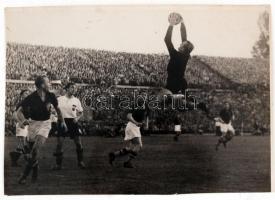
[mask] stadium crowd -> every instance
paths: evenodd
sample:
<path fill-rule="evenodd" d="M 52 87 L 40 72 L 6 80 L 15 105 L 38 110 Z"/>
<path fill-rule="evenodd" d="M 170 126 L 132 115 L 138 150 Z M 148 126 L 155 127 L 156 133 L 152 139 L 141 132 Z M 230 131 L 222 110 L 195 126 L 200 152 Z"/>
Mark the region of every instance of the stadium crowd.
<path fill-rule="evenodd" d="M 41 74 L 46 73 L 51 80 L 62 80 L 62 82 L 71 81 L 78 83 L 76 96 L 83 100 L 85 96 L 92 94 L 95 96 L 100 95 L 131 95 L 132 89 L 127 89 L 114 87 L 114 85 L 151 86 L 164 86 L 166 78 L 166 66 L 169 59 L 167 55 L 152 54 L 120 53 L 98 50 L 78 49 L 70 48 L 38 46 L 21 44 L 7 43 L 7 58 L 6 75 L 7 79 L 23 80 L 21 83 L 7 82 L 6 87 L 6 130 L 11 133 L 14 128 L 14 124 L 12 120 L 12 114 L 18 101 L 19 92 L 24 89 L 34 90 L 34 85 L 23 81 L 28 80 L 33 80 L 37 74 Z M 258 90 L 255 85 L 260 84 L 268 87 L 269 73 L 266 73 L 268 66 L 265 61 L 256 61 L 253 59 L 243 59 L 215 58 L 203 56 L 193 56 L 188 65 L 186 73 L 186 78 L 189 84 L 189 88 L 199 88 L 206 92 L 197 93 L 200 98 L 209 103 L 211 112 L 216 116 L 225 101 L 230 103 L 235 113 L 236 118 L 234 126 L 241 131 L 251 131 L 256 125 L 268 129 L 269 122 L 269 104 L 269 90 Z M 87 108 L 84 112 L 84 118 L 82 123 L 86 126 L 96 126 L 100 122 L 112 121 L 122 125 L 125 121 L 126 111 L 122 112 L 118 110 L 98 110 Z M 198 132 L 201 130 L 208 132 L 214 130 L 214 124 L 199 111 L 181 113 L 183 128 L 186 132 Z M 169 110 L 165 112 L 155 111 L 150 114 L 151 118 L 149 126 L 153 130 L 172 130 L 175 111 Z M 62 86 L 58 84 L 53 84 L 52 88 L 58 96 L 62 93 Z M 248 85 L 254 89 L 237 90 L 235 84 Z M 149 90 L 141 89 L 137 89 L 138 94 L 148 94 Z M 90 134 L 87 127 L 85 133 Z"/>
<path fill-rule="evenodd" d="M 248 58 L 232 58 L 218 57 L 200 56 L 199 59 L 219 72 L 230 79 L 237 83 L 244 84 L 255 84 L 253 85 L 261 84 L 265 86 L 269 86 L 269 61 L 264 59 Z"/>
<path fill-rule="evenodd" d="M 109 86 L 118 84 L 127 85 L 164 86 L 166 78 L 166 69 L 169 57 L 167 55 L 127 53 L 119 52 L 119 53 L 107 51 L 56 47 L 37 46 L 20 44 L 7 43 L 7 66 L 6 75 L 7 79 L 28 80 L 34 80 L 36 74 L 47 73 L 51 80 L 63 80 L 69 77 L 73 82 Z M 227 88 L 231 86 L 230 80 L 224 81 L 224 77 L 222 77 L 216 72 L 206 67 L 204 63 L 199 60 L 197 56 L 194 56 L 187 65 L 186 77 L 189 83 L 190 87 L 204 86 L 218 88 Z"/>
<path fill-rule="evenodd" d="M 255 124 L 256 124 L 267 129 L 269 128 L 269 107 L 264 105 L 269 101 L 269 95 L 268 91 L 257 93 L 242 93 L 230 90 L 224 91 L 215 91 L 195 94 L 199 100 L 206 102 L 210 105 L 209 108 L 212 115 L 216 117 L 223 106 L 224 102 L 229 102 L 233 109 L 235 115 L 234 126 L 241 132 L 253 132 Z M 99 87 L 95 85 L 87 85 L 85 86 L 79 85 L 76 92 L 76 96 L 81 99 L 85 109 L 84 112 L 84 117 L 81 122 L 86 125 L 86 130 L 88 130 L 90 125 L 94 127 L 101 122 L 105 122 L 112 121 L 113 124 L 122 124 L 126 122 L 125 119 L 128 110 L 114 109 L 96 109 L 96 107 L 89 107 L 90 103 L 84 103 L 86 97 L 90 97 L 91 93 L 95 97 L 101 96 L 110 97 L 110 95 L 115 95 L 120 96 L 124 95 L 129 97 L 133 96 L 133 89 Z M 200 111 L 188 112 L 180 113 L 181 119 L 185 132 L 214 132 L 214 122 L 210 120 Z M 14 130 L 14 124 L 12 118 L 12 114 L 18 101 L 19 92 L 23 89 L 33 90 L 34 88 L 33 84 L 29 84 L 7 83 L 6 102 L 6 128 L 11 131 Z M 150 114 L 150 130 L 158 131 L 165 130 L 173 130 L 173 122 L 175 115 L 180 112 L 170 109 L 163 111 L 153 110 Z M 134 91 L 138 95 L 146 95 L 150 94 L 150 90 L 139 89 Z M 62 94 L 62 88 L 59 84 L 53 86 L 53 91 L 58 95 Z M 115 104 L 113 108 L 117 108 Z"/>

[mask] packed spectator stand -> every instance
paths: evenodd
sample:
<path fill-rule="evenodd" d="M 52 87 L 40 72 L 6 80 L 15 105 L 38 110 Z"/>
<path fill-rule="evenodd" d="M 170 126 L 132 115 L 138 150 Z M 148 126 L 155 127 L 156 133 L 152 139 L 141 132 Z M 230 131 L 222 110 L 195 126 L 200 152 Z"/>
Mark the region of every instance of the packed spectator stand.
<path fill-rule="evenodd" d="M 12 114 L 18 101 L 18 97 L 21 90 L 27 88 L 33 91 L 34 87 L 32 82 L 38 74 L 46 73 L 51 80 L 59 80 L 63 83 L 70 81 L 77 83 L 77 90 L 76 95 L 81 99 L 90 94 L 97 95 L 109 94 L 122 95 L 130 95 L 134 90 L 140 94 L 151 93 L 154 87 L 161 87 L 165 86 L 168 55 L 128 53 L 97 50 L 56 47 L 9 43 L 7 44 L 6 87 L 6 134 L 12 134 L 14 129 Z M 225 101 L 230 102 L 236 117 L 234 125 L 239 132 L 253 132 L 256 126 L 264 130 L 269 130 L 270 117 L 269 88 L 269 62 L 265 60 L 242 58 L 226 58 L 202 56 L 193 56 L 187 65 L 186 77 L 190 90 L 199 89 L 196 95 L 202 100 L 208 102 L 210 110 L 213 114 L 217 114 Z M 126 112 L 115 109 L 102 111 L 86 108 L 82 122 L 85 128 L 84 133 L 89 135 L 98 134 L 97 130 L 111 130 L 110 134 L 117 129 L 116 124 L 120 125 L 125 123 Z M 196 133 L 203 133 L 214 132 L 214 123 L 208 119 L 199 111 L 182 113 L 183 128 L 185 132 Z M 174 111 L 155 111 L 150 114 L 150 130 L 166 132 L 172 130 Z M 62 84 L 52 84 L 52 89 L 58 95 L 62 94 Z M 117 88 L 116 85 L 138 86 L 133 88 Z M 142 89 L 137 87 L 147 85 L 150 89 Z M 109 124 L 110 119 L 116 123 Z"/>

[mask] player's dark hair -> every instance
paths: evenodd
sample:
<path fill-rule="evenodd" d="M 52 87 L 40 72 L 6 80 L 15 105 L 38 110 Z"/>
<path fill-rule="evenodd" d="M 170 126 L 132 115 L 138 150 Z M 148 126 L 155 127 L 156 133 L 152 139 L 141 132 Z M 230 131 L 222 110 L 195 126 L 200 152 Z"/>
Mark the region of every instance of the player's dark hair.
<path fill-rule="evenodd" d="M 232 108 L 230 103 L 229 102 L 225 102 L 224 106 L 225 105 L 228 104 L 229 106 L 230 111 Z"/>
<path fill-rule="evenodd" d="M 64 88 L 66 91 L 72 86 L 76 84 L 72 82 L 68 83 L 67 83 Z"/>
<path fill-rule="evenodd" d="M 35 80 L 35 85 L 37 88 L 41 88 L 41 86 L 44 82 L 44 79 L 48 77 L 44 75 L 42 76 L 38 76 Z"/>

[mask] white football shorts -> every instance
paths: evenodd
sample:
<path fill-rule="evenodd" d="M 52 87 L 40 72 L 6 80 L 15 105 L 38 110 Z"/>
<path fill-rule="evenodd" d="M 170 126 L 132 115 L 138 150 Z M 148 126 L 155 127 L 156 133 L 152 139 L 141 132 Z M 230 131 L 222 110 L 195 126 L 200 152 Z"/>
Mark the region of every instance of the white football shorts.
<path fill-rule="evenodd" d="M 125 136 L 124 140 L 132 140 L 132 139 L 137 137 L 139 138 L 141 137 L 140 128 L 141 127 L 139 127 L 133 123 L 132 122 L 128 122 L 126 127 L 125 130 Z"/>
<path fill-rule="evenodd" d="M 181 132 L 181 125 L 175 125 L 174 130 L 176 132 Z"/>
<path fill-rule="evenodd" d="M 221 132 L 223 133 L 227 133 L 229 131 L 233 133 L 234 135 L 235 131 L 231 123 L 231 122 L 227 124 L 222 122 L 219 122 L 219 121 L 215 123 L 215 124 L 216 127 L 220 127 Z"/>
<path fill-rule="evenodd" d="M 33 141 L 37 135 L 44 136 L 42 137 L 48 138 L 49 133 L 51 128 L 51 119 L 44 121 L 39 121 L 31 120 L 29 126 L 29 134 L 28 134 L 30 142 L 31 141 Z"/>
<path fill-rule="evenodd" d="M 28 128 L 29 126 L 28 125 L 23 128 L 20 127 L 19 123 L 16 123 L 16 136 L 19 137 L 27 137 L 28 135 Z"/>

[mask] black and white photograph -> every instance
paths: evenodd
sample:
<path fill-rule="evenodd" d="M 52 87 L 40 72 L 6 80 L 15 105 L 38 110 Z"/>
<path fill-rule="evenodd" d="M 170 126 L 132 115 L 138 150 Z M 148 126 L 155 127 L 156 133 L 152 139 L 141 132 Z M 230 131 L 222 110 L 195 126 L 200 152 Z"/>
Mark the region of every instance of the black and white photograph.
<path fill-rule="evenodd" d="M 226 193 L 271 192 L 271 103 L 270 99 L 271 59 L 271 5 L 147 5 L 74 5 L 18 7 L 8 7 L 4 8 L 5 29 L 5 100 L 4 139 L 4 195 L 54 195 L 151 194 L 160 195 L 202 193 Z"/>

